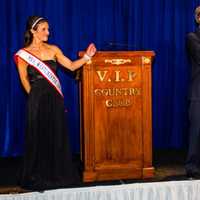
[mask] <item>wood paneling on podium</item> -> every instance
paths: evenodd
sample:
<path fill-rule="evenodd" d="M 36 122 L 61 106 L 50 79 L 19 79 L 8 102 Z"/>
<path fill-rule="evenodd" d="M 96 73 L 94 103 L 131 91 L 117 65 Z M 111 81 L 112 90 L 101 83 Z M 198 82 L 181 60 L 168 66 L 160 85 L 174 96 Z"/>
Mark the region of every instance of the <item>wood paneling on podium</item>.
<path fill-rule="evenodd" d="M 82 157 L 84 165 L 83 180 L 87 182 L 105 180 L 130 179 L 152 178 L 154 174 L 154 169 L 152 165 L 152 130 L 151 85 L 151 69 L 152 59 L 155 53 L 151 51 L 116 51 L 118 52 L 104 51 L 96 53 L 92 60 L 83 66 L 80 84 L 81 108 L 81 141 Z M 79 55 L 82 56 L 85 52 L 80 52 Z"/>

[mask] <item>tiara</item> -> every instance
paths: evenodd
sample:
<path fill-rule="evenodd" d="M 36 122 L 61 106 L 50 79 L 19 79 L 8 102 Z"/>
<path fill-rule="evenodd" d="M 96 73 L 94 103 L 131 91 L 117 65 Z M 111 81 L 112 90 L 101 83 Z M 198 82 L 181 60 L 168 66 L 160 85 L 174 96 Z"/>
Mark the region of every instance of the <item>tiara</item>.
<path fill-rule="evenodd" d="M 37 19 L 33 24 L 31 28 L 32 30 L 40 20 L 45 19 L 41 17 Z"/>

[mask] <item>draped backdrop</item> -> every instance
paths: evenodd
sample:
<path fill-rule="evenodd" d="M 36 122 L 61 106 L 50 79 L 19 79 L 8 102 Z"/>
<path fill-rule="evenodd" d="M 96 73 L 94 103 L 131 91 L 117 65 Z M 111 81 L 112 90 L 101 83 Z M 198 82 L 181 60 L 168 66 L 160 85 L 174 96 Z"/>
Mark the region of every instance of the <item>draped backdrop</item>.
<path fill-rule="evenodd" d="M 195 8 L 200 2 L 196 0 L 1 0 L 0 5 L 0 118 L 0 156 L 18 156 L 23 155 L 24 139 L 25 113 L 27 96 L 23 90 L 21 85 L 16 67 L 13 60 L 13 55 L 23 44 L 23 37 L 26 21 L 29 15 L 39 15 L 45 17 L 49 20 L 50 28 L 50 37 L 49 42 L 58 45 L 67 56 L 72 60 L 78 58 L 78 51 L 85 49 L 89 43 L 94 42 L 99 50 L 153 50 L 156 54 L 153 65 L 153 70 L 152 74 L 153 82 L 152 94 L 153 100 L 153 149 L 168 149 L 173 148 L 180 149 L 187 146 L 187 129 L 188 125 L 187 114 L 187 91 L 188 87 L 190 66 L 188 62 L 185 47 L 185 35 L 189 32 L 195 30 L 194 15 L 193 13 Z M 80 149 L 79 135 L 80 125 L 80 120 L 78 84 L 73 73 L 60 68 L 58 73 L 62 85 L 65 98 L 65 105 L 68 111 L 66 114 L 66 119 L 71 141 L 72 151 L 78 153 Z"/>

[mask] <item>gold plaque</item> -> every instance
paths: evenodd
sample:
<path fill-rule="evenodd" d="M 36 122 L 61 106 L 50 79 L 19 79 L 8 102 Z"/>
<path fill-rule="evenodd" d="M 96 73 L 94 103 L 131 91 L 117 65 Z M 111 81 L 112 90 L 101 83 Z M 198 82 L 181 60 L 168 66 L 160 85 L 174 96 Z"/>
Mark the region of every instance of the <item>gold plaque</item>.
<path fill-rule="evenodd" d="M 119 65 L 127 63 L 131 63 L 131 59 L 107 59 L 106 58 L 105 63 L 109 63 L 115 65 Z"/>
<path fill-rule="evenodd" d="M 142 57 L 142 63 L 145 64 L 150 64 L 151 63 L 151 59 L 148 57 Z"/>

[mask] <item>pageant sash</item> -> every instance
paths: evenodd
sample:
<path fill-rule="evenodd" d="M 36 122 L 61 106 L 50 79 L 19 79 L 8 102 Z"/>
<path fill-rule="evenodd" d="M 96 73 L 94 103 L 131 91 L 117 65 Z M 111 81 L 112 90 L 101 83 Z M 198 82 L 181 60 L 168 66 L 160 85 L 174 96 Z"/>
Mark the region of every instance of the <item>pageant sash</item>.
<path fill-rule="evenodd" d="M 63 97 L 63 95 L 59 79 L 58 78 L 48 65 L 47 65 L 42 61 L 27 51 L 23 49 L 20 49 L 15 55 L 15 60 L 17 63 L 17 58 L 19 57 L 36 69 L 52 86 L 56 89 L 59 94 Z"/>

